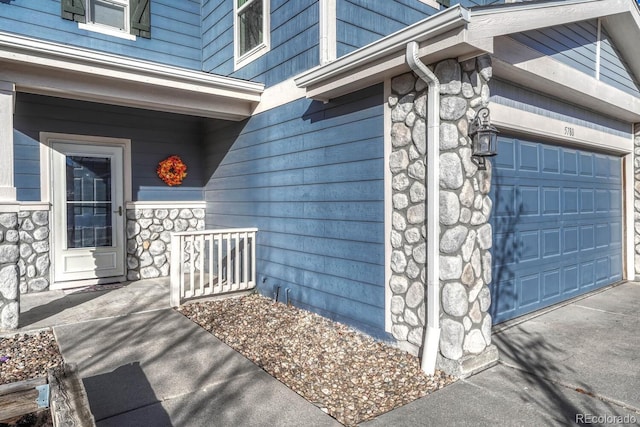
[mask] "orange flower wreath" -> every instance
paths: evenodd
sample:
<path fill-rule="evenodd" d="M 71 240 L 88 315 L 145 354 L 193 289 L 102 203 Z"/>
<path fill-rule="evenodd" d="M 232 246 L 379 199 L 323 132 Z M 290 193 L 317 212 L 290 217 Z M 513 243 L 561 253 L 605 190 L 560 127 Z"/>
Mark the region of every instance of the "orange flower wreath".
<path fill-rule="evenodd" d="M 178 155 L 173 155 L 158 163 L 157 175 L 169 186 L 173 186 L 180 185 L 187 175 L 186 171 L 187 167 Z"/>

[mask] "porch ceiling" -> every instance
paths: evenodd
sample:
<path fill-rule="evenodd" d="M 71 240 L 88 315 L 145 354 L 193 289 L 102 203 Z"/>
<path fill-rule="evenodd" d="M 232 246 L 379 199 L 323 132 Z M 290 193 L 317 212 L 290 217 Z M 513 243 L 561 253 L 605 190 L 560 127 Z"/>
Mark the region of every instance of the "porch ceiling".
<path fill-rule="evenodd" d="M 0 32 L 0 79 L 15 83 L 17 91 L 140 108 L 228 120 L 241 120 L 250 116 L 264 89 L 262 84 L 129 58 L 14 35 Z"/>

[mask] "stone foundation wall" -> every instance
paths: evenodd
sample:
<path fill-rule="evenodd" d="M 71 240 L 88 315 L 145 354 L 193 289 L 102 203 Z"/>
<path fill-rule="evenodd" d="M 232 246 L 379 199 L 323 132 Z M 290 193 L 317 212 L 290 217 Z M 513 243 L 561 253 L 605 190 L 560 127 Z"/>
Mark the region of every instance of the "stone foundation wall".
<path fill-rule="evenodd" d="M 204 230 L 205 209 L 200 208 L 151 209 L 140 208 L 127 210 L 126 234 L 127 238 L 127 280 L 135 280 L 168 276 L 170 265 L 170 252 L 171 232 Z"/>
<path fill-rule="evenodd" d="M 20 256 L 19 243 L 18 218 L 18 213 L 0 213 L 0 330 L 16 329 L 18 327 L 19 307 L 19 269 L 17 264 Z"/>
<path fill-rule="evenodd" d="M 50 232 L 49 211 L 21 211 L 18 215 L 20 243 L 19 241 L 20 257 L 18 263 L 20 278 L 20 293 L 37 292 L 43 291 L 49 289 L 50 279 L 50 242 L 49 238 Z"/>
<path fill-rule="evenodd" d="M 468 127 L 477 110 L 490 102 L 488 82 L 492 73 L 490 57 L 484 56 L 461 64 L 454 60 L 443 61 L 435 65 L 435 73 L 440 81 L 440 190 L 440 253 L 441 331 L 439 367 L 458 376 L 475 363 L 471 359 L 495 359 L 498 353 L 491 344 L 491 317 L 487 312 L 491 303 L 490 293 L 492 229 L 488 221 L 493 204 L 489 196 L 491 181 L 491 165 L 481 172 L 472 160 Z M 392 275 L 389 285 L 393 294 L 391 302 L 392 334 L 402 347 L 416 355 L 423 341 L 425 321 L 425 268 L 427 263 L 425 237 L 425 203 L 435 202 L 426 199 L 425 191 L 427 87 L 425 83 L 411 73 L 393 78 L 391 85 L 392 93 L 387 101 L 391 110 L 391 132 L 392 152 L 388 161 L 392 176 L 393 210 L 391 240 L 392 247 L 391 262 Z"/>

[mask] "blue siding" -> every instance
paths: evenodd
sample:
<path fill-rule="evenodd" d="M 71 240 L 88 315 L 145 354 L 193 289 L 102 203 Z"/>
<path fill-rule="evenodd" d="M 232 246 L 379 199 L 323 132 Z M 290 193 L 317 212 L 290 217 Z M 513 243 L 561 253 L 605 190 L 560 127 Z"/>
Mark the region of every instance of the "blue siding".
<path fill-rule="evenodd" d="M 41 197 L 40 174 L 40 152 L 39 141 L 15 129 L 14 130 L 14 181 L 17 191 L 17 200 L 22 201 L 40 201 Z"/>
<path fill-rule="evenodd" d="M 563 63 L 594 77 L 595 77 L 596 71 L 597 20 L 591 20 L 559 26 L 551 27 L 539 30 L 534 30 L 510 35 L 517 41 L 540 52 L 550 56 Z"/>
<path fill-rule="evenodd" d="M 579 125 L 631 139 L 632 125 L 628 123 L 584 109 L 583 107 L 567 103 L 499 79 L 494 79 L 490 81 L 491 102 L 517 108 L 521 110 Z"/>
<path fill-rule="evenodd" d="M 494 322 L 498 323 L 622 280 L 622 167 L 620 157 L 535 142 L 501 135 L 498 142 L 498 155 L 493 161 L 493 178 L 491 195 L 494 205 L 491 223 L 494 231 L 492 300 L 491 311 Z"/>
<path fill-rule="evenodd" d="M 19 0 L 21 1 L 0 2 L 0 30 L 17 34 L 80 47 L 177 66 L 198 70 L 202 69 L 201 49 L 200 4 L 199 0 L 151 0 L 151 40 L 139 37 L 133 41 L 79 29 L 77 23 L 61 18 L 60 0 Z"/>
<path fill-rule="evenodd" d="M 438 10 L 417 0 L 389 0 L 379 1 L 357 0 L 337 0 L 337 53 L 339 57 L 379 39 L 438 12 Z"/>
<path fill-rule="evenodd" d="M 192 117 L 127 108 L 18 93 L 14 123 L 15 153 L 15 181 L 20 201 L 40 201 L 39 132 L 50 132 L 132 139 L 132 192 L 134 201 L 184 201 L 203 200 L 202 161 L 201 151 L 202 129 L 201 120 Z M 168 187 L 156 176 L 157 163 L 172 154 L 179 154 L 188 166 L 188 175 L 180 187 Z"/>
<path fill-rule="evenodd" d="M 205 1 L 203 5 L 203 67 L 205 71 L 264 83 L 268 86 L 278 83 L 319 64 L 319 32 L 318 27 L 319 13 L 317 0 L 271 0 L 271 14 L 270 49 L 267 53 L 234 72 L 233 27 L 233 1 L 226 0 L 222 2 Z"/>
<path fill-rule="evenodd" d="M 603 26 L 601 33 L 601 60 L 600 79 L 605 82 L 632 95 L 640 95 L 638 80 L 631 73 L 623 58 L 619 54 Z"/>
<path fill-rule="evenodd" d="M 290 296 L 295 304 L 349 324 L 379 337 L 384 337 L 384 214 L 383 109 L 382 86 L 376 86 L 325 104 L 303 99 L 257 115 L 241 123 L 207 129 L 206 134 L 208 181 L 205 190 L 207 205 L 207 227 L 234 227 L 255 226 L 259 228 L 257 253 L 259 286 L 262 293 L 272 296 L 275 285 L 291 291 Z"/>

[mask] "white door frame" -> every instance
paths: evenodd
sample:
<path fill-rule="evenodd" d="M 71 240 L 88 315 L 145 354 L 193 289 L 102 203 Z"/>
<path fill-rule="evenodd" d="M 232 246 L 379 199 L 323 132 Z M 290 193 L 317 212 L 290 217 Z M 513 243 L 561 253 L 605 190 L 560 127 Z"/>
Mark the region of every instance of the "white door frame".
<path fill-rule="evenodd" d="M 122 175 L 123 193 L 122 197 L 123 215 L 126 215 L 125 205 L 131 200 L 132 189 L 131 180 L 131 139 L 100 137 L 85 135 L 66 134 L 45 132 L 40 132 L 41 201 L 52 204 L 53 200 L 52 182 L 53 178 L 52 167 L 53 151 L 52 146 L 57 143 L 84 145 L 89 147 L 93 145 L 98 146 L 121 147 L 123 156 Z M 56 272 L 55 248 L 51 247 L 49 254 L 51 258 L 51 289 L 60 289 L 76 287 L 99 283 L 104 283 L 106 279 L 95 279 L 59 282 L 55 282 Z M 116 279 L 125 281 L 126 273 L 126 218 L 123 218 L 124 226 L 120 238 L 123 248 L 121 261 L 124 267 L 123 276 L 112 278 L 106 280 L 112 282 Z M 51 244 L 55 243 L 55 231 L 53 213 L 53 208 L 50 212 Z"/>

